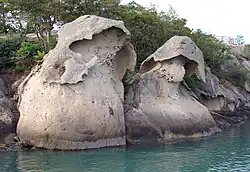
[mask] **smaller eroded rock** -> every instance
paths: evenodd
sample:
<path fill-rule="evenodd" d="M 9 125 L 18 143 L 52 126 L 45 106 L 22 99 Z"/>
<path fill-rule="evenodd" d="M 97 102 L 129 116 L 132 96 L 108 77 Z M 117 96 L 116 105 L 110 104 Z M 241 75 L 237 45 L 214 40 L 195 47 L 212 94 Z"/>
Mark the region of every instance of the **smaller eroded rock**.
<path fill-rule="evenodd" d="M 181 36 L 175 36 L 169 40 L 153 54 L 142 63 L 140 70 L 128 92 L 125 99 L 127 104 L 125 108 L 125 114 L 128 142 L 132 143 L 143 142 L 168 142 L 173 139 L 192 137 L 198 137 L 211 134 L 217 131 L 216 124 L 206 107 L 201 104 L 194 98 L 190 92 L 181 82 L 185 76 L 195 73 L 205 82 L 204 63 L 203 55 L 201 51 L 189 37 Z"/>

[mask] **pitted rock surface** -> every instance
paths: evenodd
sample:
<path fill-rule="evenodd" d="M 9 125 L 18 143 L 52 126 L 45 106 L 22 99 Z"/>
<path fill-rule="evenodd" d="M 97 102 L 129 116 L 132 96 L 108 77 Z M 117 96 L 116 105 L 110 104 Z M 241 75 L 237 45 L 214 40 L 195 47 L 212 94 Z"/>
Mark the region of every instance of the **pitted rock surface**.
<path fill-rule="evenodd" d="M 45 56 L 44 61 L 41 65 L 36 67 L 26 78 L 18 88 L 19 102 L 18 106 L 21 116 L 18 123 L 17 132 L 22 143 L 26 145 L 49 149 L 76 150 L 125 145 L 125 126 L 123 106 L 124 91 L 122 79 L 127 69 L 133 70 L 136 62 L 136 55 L 132 45 L 129 43 L 130 35 L 129 31 L 125 28 L 123 22 L 103 18 L 95 16 L 83 16 L 70 23 L 64 25 L 59 32 L 58 43 L 56 47 Z"/>
<path fill-rule="evenodd" d="M 216 124 L 208 109 L 196 100 L 185 86 L 181 84 L 185 75 L 191 75 L 195 73 L 205 82 L 204 61 L 202 53 L 190 38 L 186 37 L 175 36 L 168 41 L 153 54 L 144 61 L 138 74 L 135 78 L 134 82 L 126 95 L 125 120 L 126 118 L 127 136 L 128 142 L 132 143 L 145 142 L 168 142 L 173 139 L 206 136 L 218 131 Z"/>

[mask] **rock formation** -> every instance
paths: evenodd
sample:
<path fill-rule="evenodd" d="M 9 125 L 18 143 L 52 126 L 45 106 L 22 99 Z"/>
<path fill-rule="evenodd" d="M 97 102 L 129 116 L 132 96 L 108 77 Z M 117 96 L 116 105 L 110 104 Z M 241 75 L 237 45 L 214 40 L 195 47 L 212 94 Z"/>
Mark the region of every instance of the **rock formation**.
<path fill-rule="evenodd" d="M 249 48 L 242 46 L 232 46 L 229 52 L 231 57 L 224 60 L 222 64 L 219 66 L 218 71 L 214 73 L 208 68 L 206 68 L 207 82 L 202 84 L 197 88 L 193 90 L 201 103 L 207 107 L 212 114 L 217 123 L 219 127 L 224 129 L 229 127 L 233 124 L 242 123 L 246 118 L 249 114 L 250 110 L 250 93 L 249 95 L 250 87 L 250 80 L 243 78 L 243 75 L 249 73 L 250 69 L 250 57 Z M 225 76 L 230 75 L 234 75 L 233 82 L 226 79 L 221 79 Z M 242 75 L 236 74 L 240 72 Z M 250 78 L 248 75 L 247 78 Z M 237 84 L 236 86 L 235 81 Z M 218 77 L 221 76 L 221 78 Z"/>
<path fill-rule="evenodd" d="M 230 111 L 232 112 L 242 107 L 248 107 L 250 95 L 245 91 L 241 89 L 241 90 L 228 81 L 224 81 L 222 85 L 222 82 L 221 84 L 219 78 L 212 74 L 209 68 L 207 68 L 207 82 L 202 84 L 199 88 L 195 90 L 195 94 L 198 96 L 201 103 L 205 105 L 210 111 L 223 111 L 225 112 Z"/>
<path fill-rule="evenodd" d="M 226 66 L 227 67 L 237 66 L 242 70 L 250 72 L 250 46 L 248 45 L 242 45 L 238 46 L 234 46 L 230 47 L 230 51 L 231 57 L 229 60 L 225 60 L 224 64 L 225 63 L 228 63 L 228 61 L 233 61 L 235 62 L 230 64 L 232 65 Z M 247 79 L 245 81 L 244 87 L 247 92 L 250 92 L 250 77 L 248 73 Z M 222 67 L 223 69 L 223 66 Z"/>
<path fill-rule="evenodd" d="M 132 143 L 143 142 L 165 142 L 176 138 L 195 137 L 210 134 L 217 131 L 216 125 L 214 120 L 206 107 L 201 104 L 193 97 L 191 93 L 181 82 L 185 76 L 191 75 L 195 73 L 201 80 L 205 81 L 204 63 L 203 54 L 190 38 L 183 36 L 175 36 L 169 40 L 153 54 L 142 63 L 140 70 L 126 96 L 125 119 L 126 120 L 127 134 L 128 142 Z"/>
<path fill-rule="evenodd" d="M 18 107 L 20 112 L 20 118 L 17 128 L 17 133 L 21 141 L 24 145 L 50 149 L 76 150 L 114 146 L 125 145 L 125 126 L 123 106 L 124 96 L 124 91 L 122 79 L 127 69 L 133 70 L 136 62 L 136 55 L 132 45 L 129 43 L 130 33 L 124 26 L 123 22 L 103 18 L 94 16 L 83 16 L 70 23 L 64 25 L 58 34 L 58 43 L 54 50 L 50 51 L 45 57 L 42 65 L 36 67 L 32 71 L 21 84 L 18 89 L 19 99 Z"/>
<path fill-rule="evenodd" d="M 6 85 L 6 81 L 5 83 L 4 80 L 0 78 L 0 143 L 3 142 L 5 143 L 5 138 L 12 133 L 15 133 L 16 131 L 16 127 L 19 116 L 19 114 L 18 114 L 15 102 L 12 101 L 9 97 L 9 91 Z"/>
<path fill-rule="evenodd" d="M 235 120 L 220 117 L 221 112 L 232 112 L 250 110 L 249 94 L 250 88 L 250 81 L 246 81 L 244 92 L 228 81 L 222 83 L 207 67 L 205 71 L 203 55 L 201 51 L 189 37 L 183 36 L 174 36 L 142 63 L 140 70 L 124 94 L 124 87 L 122 81 L 127 70 L 133 71 L 136 63 L 136 53 L 129 41 L 130 33 L 124 26 L 123 22 L 88 15 L 79 18 L 74 21 L 63 26 L 58 35 L 58 45 L 45 56 L 42 64 L 36 66 L 26 78 L 14 83 L 13 90 L 21 83 L 18 89 L 18 108 L 20 112 L 20 118 L 17 128 L 17 133 L 23 145 L 49 149 L 76 150 L 125 145 L 126 141 L 130 143 L 170 142 L 174 139 L 190 138 L 210 135 L 215 132 L 219 131 L 218 126 L 222 128 Z M 250 70 L 250 64 L 245 55 L 249 52 L 244 50 L 244 58 L 236 48 L 235 53 L 231 53 L 232 57 L 223 63 L 220 70 L 226 72 L 230 66 L 241 65 L 246 69 Z M 184 77 L 194 75 L 204 82 L 199 88 L 192 90 L 185 84 Z M 5 113 L 0 114 L 0 122 L 4 121 L 6 125 L 1 126 L 10 126 L 13 121 L 9 112 L 9 107 L 0 104 L 0 108 L 5 107 Z M 2 94 L 0 89 L 0 103 Z"/>

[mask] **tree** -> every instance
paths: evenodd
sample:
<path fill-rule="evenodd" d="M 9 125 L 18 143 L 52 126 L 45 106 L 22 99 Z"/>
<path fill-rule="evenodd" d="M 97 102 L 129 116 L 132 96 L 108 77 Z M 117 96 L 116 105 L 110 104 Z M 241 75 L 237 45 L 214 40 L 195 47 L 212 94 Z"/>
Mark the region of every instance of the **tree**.
<path fill-rule="evenodd" d="M 9 5 L 8 0 L 0 0 L 0 33 L 3 33 L 7 34 L 9 30 L 10 30 L 13 28 L 9 25 L 11 24 L 10 19 L 10 3 Z"/>
<path fill-rule="evenodd" d="M 236 42 L 237 45 L 243 45 L 245 43 L 244 38 L 245 37 L 241 35 L 237 35 L 236 38 L 235 42 Z"/>
<path fill-rule="evenodd" d="M 188 36 L 192 38 L 200 48 L 203 51 L 205 60 L 208 66 L 214 69 L 218 68 L 221 62 L 228 57 L 226 52 L 228 48 L 223 44 L 212 36 L 206 34 L 199 30 L 193 31 L 186 26 L 186 19 L 180 18 L 172 7 L 170 6 L 169 11 L 158 13 L 156 7 L 152 6 L 148 8 L 142 6 L 134 2 L 130 3 L 127 5 L 121 5 L 119 0 L 31 0 L 0 0 L 11 7 L 10 9 L 6 9 L 7 6 L 1 4 L 4 9 L 1 16 L 5 15 L 11 11 L 11 14 L 20 20 L 26 21 L 27 25 L 25 32 L 26 33 L 32 30 L 36 32 L 38 37 L 43 43 L 45 52 L 49 51 L 51 47 L 51 31 L 55 23 L 60 22 L 64 23 L 69 22 L 83 15 L 90 14 L 124 21 L 125 25 L 131 33 L 131 41 L 135 48 L 138 57 L 137 70 L 141 63 L 158 48 L 164 44 L 167 40 L 176 35 L 183 36 Z M 2 18 L 2 24 L 6 18 Z"/>
<path fill-rule="evenodd" d="M 185 27 L 186 23 L 186 19 L 179 18 L 175 15 L 173 9 L 170 9 L 170 13 L 158 13 L 156 8 L 152 5 L 150 8 L 146 8 L 134 2 L 127 5 L 121 5 L 118 10 L 117 14 L 119 17 L 119 19 L 124 21 L 126 26 L 132 35 L 131 41 L 135 48 L 138 56 L 137 61 L 138 61 L 137 66 L 137 70 L 141 63 L 150 55 L 166 42 L 170 38 L 175 35 L 190 35 L 191 31 L 189 28 Z"/>
<path fill-rule="evenodd" d="M 50 50 L 50 41 L 51 31 L 56 20 L 60 15 L 61 1 L 59 0 L 31 0 L 33 1 L 27 0 L 8 0 L 11 4 L 13 9 L 18 12 L 19 16 L 20 15 L 26 16 L 27 29 L 32 28 L 34 28 L 35 31 L 39 40 L 43 41 L 44 51 L 47 51 L 46 52 Z"/>
<path fill-rule="evenodd" d="M 198 30 L 192 32 L 192 33 L 190 36 L 197 45 L 202 51 L 204 56 L 204 59 L 207 65 L 214 71 L 218 69 L 219 69 L 221 63 L 227 59 L 229 58 L 228 52 L 229 48 L 229 47 L 224 44 L 220 41 L 215 38 L 211 35 L 206 34 L 202 32 L 202 31 L 198 29 Z"/>
<path fill-rule="evenodd" d="M 26 21 L 28 28 L 34 28 L 35 32 L 37 33 L 37 37 L 43 42 L 45 52 L 48 52 L 51 48 L 50 44 L 51 32 L 55 23 L 59 21 L 63 23 L 72 21 L 78 17 L 87 14 L 92 14 L 110 18 L 115 18 L 115 13 L 113 12 L 118 6 L 121 0 L 31 0 L 33 1 L 27 0 L 9 0 L 13 8 L 21 14 L 27 16 Z"/>
<path fill-rule="evenodd" d="M 116 10 L 118 7 L 121 1 L 119 0 L 61 0 L 61 15 L 60 20 L 67 22 L 71 21 L 83 15 L 95 15 L 104 17 L 109 18 L 116 18 Z"/>

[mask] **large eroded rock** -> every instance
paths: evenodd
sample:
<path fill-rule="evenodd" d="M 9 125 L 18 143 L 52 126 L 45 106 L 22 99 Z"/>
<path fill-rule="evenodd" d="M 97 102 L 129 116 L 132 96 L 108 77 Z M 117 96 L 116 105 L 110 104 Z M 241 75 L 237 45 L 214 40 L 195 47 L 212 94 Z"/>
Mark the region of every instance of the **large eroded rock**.
<path fill-rule="evenodd" d="M 199 78 L 205 81 L 204 62 L 203 56 L 200 50 L 189 37 L 175 36 L 169 40 L 160 48 L 143 62 L 139 73 L 136 77 L 126 96 L 126 112 L 125 116 L 126 122 L 128 142 L 132 143 L 143 142 L 166 142 L 170 140 L 178 138 L 203 136 L 211 134 L 217 130 L 215 121 L 206 107 L 201 104 L 193 97 L 188 89 L 181 84 L 185 75 L 197 74 Z"/>
<path fill-rule="evenodd" d="M 121 21 L 116 21 L 94 16 L 83 16 L 70 23 L 64 25 L 58 34 L 58 43 L 54 50 L 50 51 L 45 57 L 42 65 L 35 68 L 19 87 L 19 108 L 21 117 L 18 123 L 17 131 L 22 143 L 31 146 L 49 149 L 78 150 L 111 146 L 125 145 L 125 126 L 123 106 L 124 92 L 123 85 L 121 81 L 127 69 L 133 70 L 136 62 L 136 55 L 132 46 L 129 42 L 130 34 Z"/>

